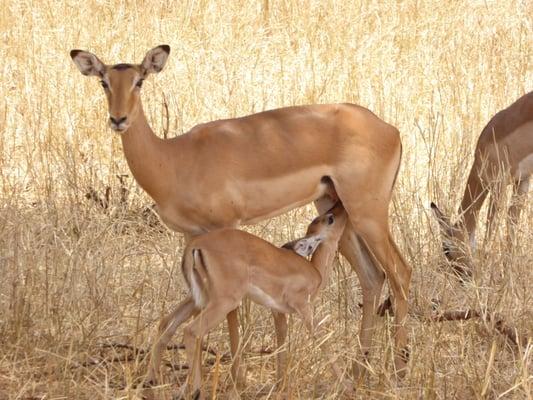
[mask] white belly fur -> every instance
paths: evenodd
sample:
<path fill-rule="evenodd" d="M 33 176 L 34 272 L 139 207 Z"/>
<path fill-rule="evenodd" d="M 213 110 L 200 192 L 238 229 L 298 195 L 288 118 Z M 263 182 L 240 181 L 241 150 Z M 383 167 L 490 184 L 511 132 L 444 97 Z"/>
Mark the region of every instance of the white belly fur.
<path fill-rule="evenodd" d="M 279 177 L 257 181 L 246 182 L 241 187 L 242 192 L 246 194 L 247 201 L 246 202 L 249 208 L 249 218 L 242 222 L 245 224 L 253 224 L 265 219 L 277 216 L 292 209 L 309 203 L 326 194 L 330 193 L 330 189 L 326 183 L 321 182 L 322 176 L 330 176 L 331 172 L 327 166 L 306 169 Z M 284 207 L 266 210 L 267 206 L 264 210 L 259 207 L 254 207 L 255 204 L 259 205 L 265 203 L 265 200 L 274 205 L 282 205 Z"/>
<path fill-rule="evenodd" d="M 248 297 L 253 301 L 259 304 L 263 305 L 267 307 L 283 313 L 288 313 L 291 311 L 284 305 L 279 303 L 273 298 L 266 293 L 258 287 L 250 284 L 249 290 Z"/>

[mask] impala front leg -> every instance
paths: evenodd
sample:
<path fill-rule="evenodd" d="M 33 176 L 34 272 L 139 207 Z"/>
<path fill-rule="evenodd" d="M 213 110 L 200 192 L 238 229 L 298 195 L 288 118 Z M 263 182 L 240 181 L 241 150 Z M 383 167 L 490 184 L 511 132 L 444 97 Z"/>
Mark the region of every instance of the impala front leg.
<path fill-rule="evenodd" d="M 499 180 L 493 184 L 490 193 L 489 205 L 487 213 L 487 225 L 485 235 L 485 244 L 490 240 L 491 240 L 494 234 L 497 229 L 496 219 L 498 218 L 498 211 L 500 210 L 504 196 L 503 195 L 503 190 L 506 186 L 504 182 Z M 501 174 L 503 179 L 503 172 L 502 174 Z"/>
<path fill-rule="evenodd" d="M 511 201 L 511 205 L 509 208 L 507 224 L 508 224 L 509 245 L 513 245 L 515 241 L 516 233 L 516 229 L 522 209 L 523 209 L 525 204 L 526 198 L 529 189 L 530 179 L 530 175 L 518 181 L 513 184 L 513 193 Z"/>
<path fill-rule="evenodd" d="M 238 312 L 236 308 L 228 313 L 227 318 L 230 346 L 233 363 L 231 369 L 231 373 L 233 381 L 233 385 L 231 397 L 234 398 L 239 398 L 238 389 L 245 383 L 245 379 L 240 368 L 240 360 L 241 356 L 240 351 L 240 340 L 239 329 Z"/>

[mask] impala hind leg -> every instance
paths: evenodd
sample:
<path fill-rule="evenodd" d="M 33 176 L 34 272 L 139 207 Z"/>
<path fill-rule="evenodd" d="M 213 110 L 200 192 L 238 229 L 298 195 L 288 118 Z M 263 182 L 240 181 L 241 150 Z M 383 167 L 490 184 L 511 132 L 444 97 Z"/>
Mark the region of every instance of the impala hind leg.
<path fill-rule="evenodd" d="M 409 356 L 409 351 L 407 345 L 407 331 L 405 327 L 405 322 L 408 311 L 408 297 L 411 274 L 411 269 L 404 260 L 389 233 L 386 222 L 377 220 L 373 221 L 369 220 L 365 220 L 364 224 L 359 224 L 356 229 L 359 236 L 371 255 L 382 267 L 389 282 L 393 296 L 394 301 L 395 345 L 396 349 L 395 360 L 395 366 L 397 374 L 402 377 L 405 373 L 406 366 Z"/>
<path fill-rule="evenodd" d="M 353 369 L 354 375 L 356 379 L 361 378 L 365 370 L 365 365 L 368 358 L 377 321 L 377 311 L 384 281 L 386 276 L 381 269 L 374 263 L 364 243 L 362 243 L 350 223 L 348 223 L 340 242 L 340 250 L 343 255 L 348 261 L 356 273 L 360 283 L 362 291 L 362 315 L 359 334 L 359 343 L 360 353 L 359 360 L 354 362 Z"/>
<path fill-rule="evenodd" d="M 184 330 L 184 343 L 189 367 L 188 390 L 195 398 L 203 399 L 204 395 L 201 391 L 201 340 L 208 332 L 222 322 L 231 311 L 237 308 L 238 302 L 227 299 L 216 299 L 216 301 L 210 301 L 207 305 Z"/>
<path fill-rule="evenodd" d="M 359 346 L 361 354 L 358 361 L 354 362 L 353 369 L 354 375 L 356 379 L 362 377 L 370 350 L 372 342 L 373 335 L 377 321 L 378 306 L 385 276 L 381 268 L 374 263 L 364 244 L 359 239 L 350 222 L 348 221 L 339 245 L 341 254 L 346 258 L 355 272 L 361 285 L 362 293 L 362 317 L 360 325 L 359 338 Z M 323 214 L 334 205 L 334 201 L 328 197 L 324 196 L 314 202 L 319 214 Z"/>
<path fill-rule="evenodd" d="M 158 335 L 152 349 L 149 366 L 149 372 L 145 382 L 144 386 L 151 386 L 157 383 L 160 371 L 161 355 L 166 348 L 168 344 L 178 327 L 191 316 L 196 315 L 199 311 L 195 306 L 191 297 L 188 297 L 180 303 L 176 309 L 162 319 L 158 328 Z M 151 395 L 147 389 L 145 396 L 151 397 Z"/>

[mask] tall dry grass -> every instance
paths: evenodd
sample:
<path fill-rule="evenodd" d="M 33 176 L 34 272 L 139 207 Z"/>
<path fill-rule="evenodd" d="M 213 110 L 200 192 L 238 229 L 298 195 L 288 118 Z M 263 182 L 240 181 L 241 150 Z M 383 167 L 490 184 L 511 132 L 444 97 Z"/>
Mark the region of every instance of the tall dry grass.
<path fill-rule="evenodd" d="M 0 8 L 1 41 L 0 120 L 0 344 L 0 398 L 25 399 L 133 398 L 147 362 L 126 348 L 104 346 L 119 343 L 146 349 L 154 336 L 156 321 L 185 295 L 178 267 L 182 248 L 182 236 L 149 224 L 141 211 L 151 202 L 130 178 L 126 178 L 127 202 L 121 201 L 121 185 L 115 175 L 129 173 L 117 136 L 106 128 L 105 96 L 96 81 L 82 77 L 67 55 L 71 48 L 89 49 L 108 62 L 139 62 L 147 49 L 166 42 L 173 47 L 166 71 L 147 81 L 142 97 L 154 130 L 161 134 L 168 126 L 163 103 L 169 104 L 168 135 L 178 135 L 200 122 L 295 104 L 351 101 L 367 107 L 400 129 L 405 151 L 391 213 L 395 237 L 414 271 L 410 301 L 412 312 L 409 322 L 411 361 L 407 378 L 397 383 L 391 375 L 390 321 L 383 319 L 376 334 L 370 372 L 357 388 L 360 398 L 436 399 L 495 398 L 513 399 L 532 398 L 531 342 L 527 348 L 513 348 L 485 321 L 429 323 L 418 316 L 429 313 L 431 299 L 439 299 L 442 309 L 490 308 L 530 337 L 533 327 L 532 212 L 529 200 L 519 228 L 518 242 L 510 254 L 504 250 L 505 229 L 476 253 L 477 280 L 462 287 L 448 272 L 441 255 L 437 227 L 427 209 L 431 199 L 451 213 L 458 205 L 478 133 L 493 114 L 532 88 L 533 3 L 529 0 L 444 2 L 406 0 L 399 2 L 346 1 L 135 1 L 113 2 L 96 0 L 39 2 L 6 0 Z M 317 305 L 321 315 L 331 315 L 328 323 L 334 350 L 347 361 L 355 357 L 360 314 L 358 281 L 342 259 Z M 338 388 L 310 339 L 303 335 L 300 322 L 294 317 L 290 331 L 288 386 L 289 398 L 337 398 Z M 273 398 L 275 356 L 252 351 L 273 345 L 272 322 L 264 309 L 247 304 L 241 316 L 245 323 L 247 382 L 245 398 Z M 314 212 L 309 206 L 251 228 L 255 233 L 280 244 L 300 233 Z M 170 398 L 187 372 L 167 367 L 161 395 Z M 219 375 L 206 375 L 208 389 L 217 378 L 220 397 L 229 383 L 229 363 L 221 362 Z M 208 345 L 221 354 L 228 351 L 224 326 L 209 336 Z M 109 206 L 106 210 L 84 196 L 91 188 L 102 197 L 109 186 Z M 168 363 L 177 366 L 185 361 L 182 351 L 169 351 L 165 356 Z"/>

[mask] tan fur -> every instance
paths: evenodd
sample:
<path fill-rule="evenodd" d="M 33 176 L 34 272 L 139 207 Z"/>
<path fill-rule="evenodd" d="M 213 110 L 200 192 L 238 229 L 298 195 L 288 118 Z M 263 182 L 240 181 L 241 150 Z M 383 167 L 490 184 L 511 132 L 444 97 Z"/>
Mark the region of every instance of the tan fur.
<path fill-rule="evenodd" d="M 459 269 L 471 273 L 472 265 L 467 249 L 468 243 L 474 245 L 474 235 L 477 224 L 479 211 L 488 195 L 491 195 L 488 217 L 488 237 L 492 228 L 496 209 L 503 192 L 508 183 L 513 184 L 514 192 L 513 204 L 509 211 L 509 236 L 512 242 L 514 234 L 514 227 L 518 220 L 524 201 L 523 197 L 527 194 L 530 177 L 533 172 L 533 164 L 531 160 L 533 153 L 533 92 L 530 92 L 494 116 L 483 130 L 478 140 L 474 155 L 474 161 L 469 174 L 461 204 L 458 211 L 460 219 L 455 225 L 451 225 L 448 219 L 433 205 L 442 228 L 449 259 L 458 264 Z M 512 181 L 505 181 L 508 177 Z"/>
<path fill-rule="evenodd" d="M 235 229 L 219 229 L 199 236 L 191 240 L 184 252 L 184 273 L 196 306 L 201 312 L 185 329 L 184 341 L 188 358 L 188 365 L 194 366 L 190 371 L 191 394 L 201 388 L 200 365 L 195 348 L 198 341 L 237 307 L 245 297 L 272 310 L 276 319 L 280 319 L 282 314 L 297 312 L 304 320 L 305 325 L 313 334 L 312 302 L 328 277 L 340 238 L 346 223 L 346 214 L 340 204 L 325 215 L 314 220 L 304 238 L 297 240 L 310 245 L 318 241 L 320 242 L 310 261 L 285 248 L 279 248 L 251 234 Z M 332 353 L 325 351 L 332 364 L 334 373 L 342 378 L 341 368 L 335 364 Z M 278 377 L 282 375 L 285 360 L 283 356 L 279 358 Z M 284 334 L 277 331 L 278 341 L 278 347 L 283 344 Z M 196 279 L 194 275 L 197 269 L 203 279 Z M 345 382 L 347 389 L 351 390 L 351 385 Z M 205 295 L 207 303 L 200 300 Z M 202 292 L 201 296 L 196 295 L 195 291 Z M 279 329 L 279 320 L 275 329 Z"/>
<path fill-rule="evenodd" d="M 79 68 L 84 56 L 94 64 L 88 73 L 109 81 L 108 103 L 110 116 L 114 118 L 126 117 L 126 122 L 119 127 L 112 125 L 120 134 L 126 159 L 134 177 L 155 201 L 160 217 L 169 227 L 190 237 L 216 229 L 254 223 L 324 197 L 328 187 L 321 182 L 324 177 L 329 177 L 349 216 L 345 236 L 356 239 L 341 241 L 341 250 L 357 273 L 363 288 L 363 317 L 359 341 L 363 355 L 368 352 L 375 321 L 368 315 L 375 312 L 374 298 L 381 292 L 383 270 L 392 285 L 397 311 L 395 315 L 396 345 L 401 350 L 408 344 L 405 323 L 411 269 L 391 243 L 388 212 L 392 189 L 400 164 L 401 144 L 398 130 L 380 119 L 367 109 L 353 104 L 334 104 L 287 107 L 233 119 L 221 120 L 198 125 L 185 134 L 168 140 L 159 139 L 148 125 L 135 82 L 150 72 L 157 72 L 162 68 L 169 50 L 168 46 L 160 46 L 148 52 L 143 63 L 122 70 L 100 64 L 89 53 L 76 50 L 70 53 Z M 374 255 L 373 261 L 360 266 L 356 261 L 359 253 L 358 238 L 365 241 Z M 147 71 L 143 66 L 146 60 L 152 60 L 153 51 L 158 54 L 157 67 Z M 404 357 L 398 355 L 395 360 L 396 370 L 403 371 L 406 365 Z"/>

